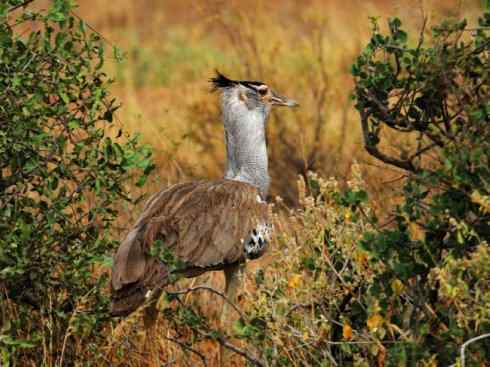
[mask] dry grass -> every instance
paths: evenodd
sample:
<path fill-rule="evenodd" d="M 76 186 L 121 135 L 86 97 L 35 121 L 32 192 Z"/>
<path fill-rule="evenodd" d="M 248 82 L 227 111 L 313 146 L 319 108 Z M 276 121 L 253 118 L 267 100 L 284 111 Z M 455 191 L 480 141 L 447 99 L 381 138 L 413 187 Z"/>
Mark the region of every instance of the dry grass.
<path fill-rule="evenodd" d="M 431 25 L 443 16 L 466 16 L 473 20 L 479 7 L 479 1 L 326 1 L 196 1 L 120 0 L 115 3 L 92 0 L 82 0 L 78 13 L 111 43 L 121 48 L 127 57 L 119 65 L 111 59 L 106 68 L 117 79 L 112 92 L 124 103 L 118 115 L 119 122 L 132 132 L 142 133 L 144 141 L 154 148 L 157 166 L 156 175 L 143 189 L 150 194 L 171 183 L 196 178 L 216 178 L 221 176 L 225 158 L 217 96 L 212 94 L 207 81 L 216 68 L 234 78 L 263 80 L 282 93 L 300 101 L 301 108 L 291 111 L 277 111 L 272 114 L 268 132 L 272 177 L 272 197 L 281 196 L 283 200 L 276 203 L 277 219 L 276 228 L 283 240 L 276 241 L 270 255 L 248 267 L 240 306 L 245 309 L 252 309 L 255 292 L 252 279 L 256 269 L 265 268 L 272 279 L 284 275 L 294 276 L 295 253 L 284 255 L 284 238 L 292 239 L 308 217 L 289 212 L 289 207 L 298 203 L 297 177 L 313 170 L 325 177 L 336 176 L 342 186 L 350 174 L 352 164 L 357 161 L 376 208 L 385 210 L 393 204 L 401 173 L 371 160 L 363 151 L 358 119 L 350 98 L 351 88 L 350 65 L 369 38 L 369 16 L 398 16 L 412 29 L 418 29 L 425 15 Z M 168 324 L 160 319 L 156 338 L 145 349 L 140 312 L 136 313 L 112 330 L 107 330 L 107 345 L 100 346 L 108 355 L 100 364 L 121 365 L 171 365 L 192 366 L 201 364 L 199 355 L 190 351 L 184 352 L 174 340 L 175 336 Z M 195 304 L 217 325 L 222 302 L 218 297 L 205 293 L 186 297 L 186 303 Z M 191 347 L 205 356 L 210 367 L 217 364 L 218 345 L 211 342 L 202 342 Z M 222 290 L 222 274 L 208 274 L 195 280 L 183 282 L 179 287 L 195 284 L 205 284 Z M 133 212 L 122 216 L 119 222 L 122 232 L 138 215 Z M 308 294 L 291 289 L 291 296 L 301 303 Z M 354 250 L 346 248 L 357 261 L 363 261 Z M 301 252 L 301 238 L 297 239 L 297 250 Z M 237 365 L 243 365 L 243 360 L 236 358 Z"/>
<path fill-rule="evenodd" d="M 389 205 L 386 199 L 389 188 L 383 183 L 395 178 L 398 173 L 379 166 L 364 155 L 357 116 L 350 99 L 351 88 L 350 65 L 369 38 L 369 16 L 400 16 L 410 29 L 419 29 L 424 16 L 429 19 L 429 25 L 438 21 L 441 16 L 465 15 L 474 19 L 479 1 L 448 1 L 442 5 L 435 1 L 368 1 L 364 2 L 316 1 L 301 2 L 287 1 L 212 1 L 196 3 L 189 1 L 147 1 L 144 6 L 135 1 L 120 0 L 117 7 L 102 5 L 100 1 L 84 0 L 78 12 L 112 43 L 120 47 L 126 53 L 126 60 L 121 64 L 109 63 L 108 70 L 117 80 L 113 90 L 123 103 L 119 118 L 124 126 L 134 132 L 140 132 L 155 151 L 158 179 L 144 189 L 152 193 L 168 183 L 199 177 L 221 177 L 224 158 L 224 148 L 216 96 L 210 93 L 208 79 L 216 68 L 235 78 L 263 79 L 279 91 L 300 101 L 301 108 L 291 111 L 275 111 L 269 125 L 269 147 L 271 154 L 272 196 L 280 195 L 290 204 L 295 202 L 294 183 L 298 174 L 313 170 L 325 176 L 346 177 L 354 160 L 370 163 L 364 167 L 366 179 L 376 197 Z"/>

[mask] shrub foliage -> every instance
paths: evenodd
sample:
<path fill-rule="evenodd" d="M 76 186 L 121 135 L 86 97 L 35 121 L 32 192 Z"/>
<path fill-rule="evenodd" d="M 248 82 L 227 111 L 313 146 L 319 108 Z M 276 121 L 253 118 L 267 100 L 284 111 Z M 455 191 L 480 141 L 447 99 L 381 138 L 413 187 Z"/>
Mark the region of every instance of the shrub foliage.
<path fill-rule="evenodd" d="M 487 306 L 490 295 L 489 263 L 490 213 L 488 205 L 490 197 L 490 108 L 489 63 L 490 41 L 488 34 L 490 13 L 484 13 L 476 29 L 468 29 L 466 21 L 454 22 L 447 21 L 433 28 L 430 42 L 424 42 L 425 30 L 421 32 L 418 41 L 412 46 L 398 19 L 389 20 L 389 34 L 381 33 L 374 19 L 372 39 L 354 65 L 356 107 L 360 114 L 366 150 L 376 158 L 407 171 L 409 176 L 404 187 L 403 203 L 397 207 L 393 226 L 368 232 L 358 244 L 369 253 L 370 262 L 381 269 L 367 291 L 371 297 L 378 299 L 380 315 L 384 324 L 394 328 L 381 339 L 406 343 L 387 347 L 391 360 L 413 361 L 434 359 L 441 365 L 448 365 L 454 362 L 463 341 L 490 331 L 490 313 Z M 474 363 L 490 359 L 488 340 L 471 347 Z M 392 138 L 398 139 L 401 148 L 398 153 L 388 145 Z"/>
<path fill-rule="evenodd" d="M 118 106 L 107 90 L 109 81 L 102 69 L 104 58 L 104 47 L 98 35 L 88 30 L 86 24 L 72 13 L 72 1 L 54 0 L 46 12 L 32 12 L 20 9 L 24 1 L 8 0 L 0 3 L 0 150 L 0 297 L 2 324 L 0 335 L 1 365 L 22 364 L 25 358 L 36 364 L 73 363 L 78 347 L 88 352 L 95 345 L 106 311 L 107 299 L 102 292 L 106 285 L 106 274 L 93 274 L 116 244 L 108 231 L 118 212 L 114 204 L 119 201 L 132 201 L 124 182 L 139 168 L 141 185 L 152 167 L 149 150 L 139 144 L 135 137 L 124 137 L 113 120 L 113 115 Z"/>

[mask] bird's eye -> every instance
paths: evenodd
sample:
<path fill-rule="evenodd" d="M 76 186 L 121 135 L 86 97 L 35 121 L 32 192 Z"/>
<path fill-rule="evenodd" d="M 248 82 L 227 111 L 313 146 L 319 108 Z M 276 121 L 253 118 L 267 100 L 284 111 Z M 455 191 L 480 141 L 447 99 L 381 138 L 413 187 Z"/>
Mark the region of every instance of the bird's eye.
<path fill-rule="evenodd" d="M 260 87 L 262 88 L 258 89 L 259 94 L 263 96 L 267 94 L 268 88 L 266 87 Z"/>

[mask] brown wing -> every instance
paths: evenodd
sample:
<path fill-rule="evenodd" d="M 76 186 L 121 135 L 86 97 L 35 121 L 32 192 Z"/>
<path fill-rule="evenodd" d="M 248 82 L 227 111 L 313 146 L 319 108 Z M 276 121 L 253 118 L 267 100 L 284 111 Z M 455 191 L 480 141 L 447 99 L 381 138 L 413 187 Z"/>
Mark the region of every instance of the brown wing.
<path fill-rule="evenodd" d="M 132 291 L 138 293 L 138 300 L 148 290 L 157 285 L 162 286 L 168 275 L 168 270 L 165 264 L 149 255 L 152 244 L 157 240 L 161 240 L 163 244 L 172 250 L 173 254 L 191 268 L 219 268 L 228 264 L 244 261 L 244 243 L 257 225 L 267 223 L 267 204 L 261 200 L 257 189 L 249 184 L 228 180 L 183 183 L 175 185 L 152 196 L 148 201 L 140 217 L 118 250 L 115 256 L 112 277 L 113 299 L 134 303 L 133 301 L 125 300 Z M 128 308 L 124 304 L 121 308 Z"/>

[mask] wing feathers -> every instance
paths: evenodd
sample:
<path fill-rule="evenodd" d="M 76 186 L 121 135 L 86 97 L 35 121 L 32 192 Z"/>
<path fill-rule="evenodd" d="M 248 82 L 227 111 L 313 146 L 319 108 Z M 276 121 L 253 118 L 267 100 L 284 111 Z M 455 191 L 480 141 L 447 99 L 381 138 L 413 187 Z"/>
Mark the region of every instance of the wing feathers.
<path fill-rule="evenodd" d="M 244 241 L 257 226 L 268 222 L 268 210 L 267 203 L 257 200 L 258 192 L 256 188 L 248 184 L 230 180 L 219 180 L 184 183 L 175 185 L 152 196 L 146 204 L 142 214 L 115 255 L 112 280 L 113 297 L 123 298 L 130 288 L 150 289 L 169 274 L 165 264 L 149 255 L 151 247 L 155 240 L 160 240 L 182 261 L 197 274 L 196 268 L 211 268 L 216 269 L 221 266 L 245 260 Z"/>
<path fill-rule="evenodd" d="M 139 233 L 139 228 L 135 228 L 129 233 L 117 252 L 114 258 L 114 264 L 112 278 L 112 284 L 114 289 L 117 290 L 121 289 L 125 284 L 129 284 L 140 280 L 144 273 L 146 262 L 143 249 L 141 247 L 141 241 L 138 237 Z"/>

